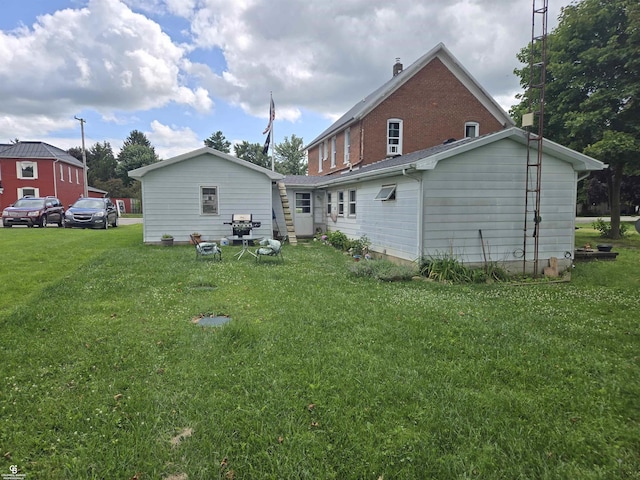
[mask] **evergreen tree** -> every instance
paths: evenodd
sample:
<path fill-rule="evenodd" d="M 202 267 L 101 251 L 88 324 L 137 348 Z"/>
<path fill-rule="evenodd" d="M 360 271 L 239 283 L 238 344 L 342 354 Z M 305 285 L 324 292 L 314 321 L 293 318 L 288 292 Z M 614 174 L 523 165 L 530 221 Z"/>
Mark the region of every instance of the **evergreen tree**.
<path fill-rule="evenodd" d="M 303 139 L 293 134 L 290 140 L 285 136 L 283 143 L 276 144 L 274 148 L 275 152 L 275 170 L 279 173 L 286 175 L 306 175 L 307 171 L 307 165 L 305 153 L 303 149 Z"/>
<path fill-rule="evenodd" d="M 209 147 L 224 153 L 231 153 L 231 142 L 227 140 L 221 131 L 217 131 L 208 138 L 204 140 L 205 146 Z"/>

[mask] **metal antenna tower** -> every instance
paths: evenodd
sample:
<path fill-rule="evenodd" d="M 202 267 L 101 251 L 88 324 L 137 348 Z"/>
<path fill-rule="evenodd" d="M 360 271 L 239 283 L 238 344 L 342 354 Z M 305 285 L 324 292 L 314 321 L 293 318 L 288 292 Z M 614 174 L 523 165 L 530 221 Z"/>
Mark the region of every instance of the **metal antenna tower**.
<path fill-rule="evenodd" d="M 541 177 L 543 150 L 543 136 L 547 51 L 547 34 L 548 0 L 533 0 L 532 27 L 532 36 L 530 46 L 530 74 L 528 87 L 529 113 L 523 115 L 522 126 L 527 130 L 526 182 L 523 257 L 523 273 L 527 274 L 527 262 L 533 262 L 533 277 L 538 276 L 540 225 L 542 219 L 540 206 L 541 200 Z M 533 241 L 533 252 L 530 245 Z"/>

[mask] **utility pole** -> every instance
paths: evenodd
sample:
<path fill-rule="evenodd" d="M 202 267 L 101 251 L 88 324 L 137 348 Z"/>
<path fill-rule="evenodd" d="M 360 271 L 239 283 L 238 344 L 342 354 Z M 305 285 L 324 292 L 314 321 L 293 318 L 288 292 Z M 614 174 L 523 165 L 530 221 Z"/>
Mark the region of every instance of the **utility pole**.
<path fill-rule="evenodd" d="M 85 144 L 84 127 L 84 123 L 86 123 L 85 119 L 74 116 L 75 119 L 79 121 L 81 126 L 82 146 L 83 171 L 84 182 L 83 191 L 83 196 L 88 198 L 88 189 L 87 170 L 87 166 Z"/>

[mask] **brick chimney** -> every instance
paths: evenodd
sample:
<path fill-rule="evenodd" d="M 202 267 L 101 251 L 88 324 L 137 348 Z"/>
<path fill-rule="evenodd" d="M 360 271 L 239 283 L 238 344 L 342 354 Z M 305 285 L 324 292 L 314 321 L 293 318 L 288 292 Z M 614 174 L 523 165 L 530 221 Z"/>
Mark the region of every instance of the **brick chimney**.
<path fill-rule="evenodd" d="M 401 62 L 400 64 L 400 58 L 398 57 L 396 57 L 396 62 L 393 66 L 393 77 L 397 76 L 397 75 L 403 71 L 403 66 Z"/>

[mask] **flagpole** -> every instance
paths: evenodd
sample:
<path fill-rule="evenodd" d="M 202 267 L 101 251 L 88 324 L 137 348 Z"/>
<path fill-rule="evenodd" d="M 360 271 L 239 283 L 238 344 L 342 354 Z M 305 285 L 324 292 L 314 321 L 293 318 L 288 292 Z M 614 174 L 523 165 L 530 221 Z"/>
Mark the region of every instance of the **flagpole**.
<path fill-rule="evenodd" d="M 275 140 L 273 128 L 274 128 L 274 120 L 276 119 L 271 120 L 271 117 L 270 119 L 271 123 L 271 161 L 272 171 L 275 171 L 274 154 L 274 150 Z M 272 92 L 271 90 L 270 92 L 270 118 L 271 116 L 272 116 L 271 109 L 272 104 L 273 106 Z"/>

